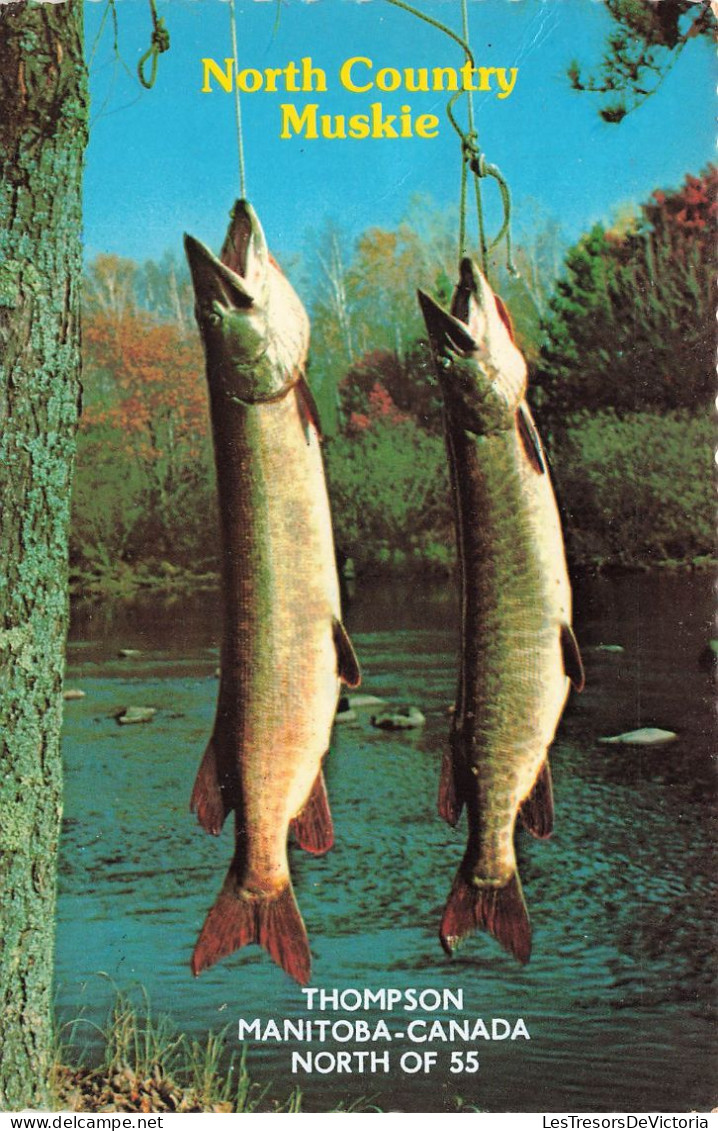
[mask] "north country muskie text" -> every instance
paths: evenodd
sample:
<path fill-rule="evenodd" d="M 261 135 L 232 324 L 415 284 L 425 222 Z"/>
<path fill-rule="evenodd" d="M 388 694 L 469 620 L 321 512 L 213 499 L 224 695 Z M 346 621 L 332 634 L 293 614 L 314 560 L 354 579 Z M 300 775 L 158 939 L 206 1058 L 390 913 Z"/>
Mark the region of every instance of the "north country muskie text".
<path fill-rule="evenodd" d="M 358 55 L 345 59 L 339 67 L 337 77 L 339 86 L 350 94 L 376 96 L 376 92 L 391 94 L 404 91 L 413 94 L 455 93 L 460 91 L 489 93 L 503 101 L 513 93 L 518 77 L 518 68 L 474 66 L 468 61 L 463 66 L 377 67 L 371 58 Z M 293 101 L 280 103 L 280 140 L 302 137 L 308 140 L 345 140 L 435 138 L 439 135 L 440 117 L 433 113 L 417 113 L 409 103 L 402 104 L 397 111 L 387 113 L 381 101 L 371 101 L 363 113 L 323 113 L 319 102 L 308 102 L 299 108 Z M 220 62 L 210 57 L 201 58 L 202 78 L 201 93 L 232 92 L 235 88 L 243 94 L 268 93 L 325 94 L 329 89 L 327 72 L 307 56 L 296 62 L 291 60 L 283 67 L 237 69 L 235 58 L 227 57 Z"/>

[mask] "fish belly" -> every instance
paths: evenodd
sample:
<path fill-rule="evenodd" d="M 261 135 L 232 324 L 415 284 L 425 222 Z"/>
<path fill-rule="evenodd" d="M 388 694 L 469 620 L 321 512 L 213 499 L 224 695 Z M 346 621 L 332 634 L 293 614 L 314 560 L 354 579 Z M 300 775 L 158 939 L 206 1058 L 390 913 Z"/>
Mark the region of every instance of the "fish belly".
<path fill-rule="evenodd" d="M 305 807 L 312 815 L 300 842 L 311 851 L 324 851 L 331 843 L 331 824 L 321 772 L 340 688 L 333 628 L 339 619 L 339 594 L 329 512 L 318 437 L 302 412 L 295 391 L 282 400 L 260 406 L 212 406 L 222 530 L 224 624 L 219 698 L 214 730 L 195 784 L 192 805 L 205 828 L 217 833 L 230 809 L 235 811 L 236 851 L 223 886 L 202 927 L 190 964 L 195 974 L 251 942 L 263 946 L 275 962 L 302 985 L 310 979 L 311 959 L 308 937 L 292 888 L 287 856 L 288 825 Z"/>
<path fill-rule="evenodd" d="M 288 881 L 286 846 L 288 824 L 306 802 L 327 750 L 339 689 L 332 622 L 339 617 L 339 595 L 329 510 L 318 439 L 312 427 L 307 432 L 294 394 L 279 402 L 247 409 L 241 441 L 232 448 L 227 516 L 223 512 L 225 626 L 222 651 L 220 701 L 216 731 L 217 741 L 233 764 L 238 789 L 234 807 L 241 809 L 248 885 L 269 890 Z M 220 494 L 225 490 L 220 467 Z"/>
<path fill-rule="evenodd" d="M 463 753 L 467 806 L 471 823 L 470 860 L 473 875 L 500 885 L 515 871 L 514 826 L 518 809 L 533 787 L 545 759 L 568 694 L 568 682 L 564 672 L 560 636 L 561 623 L 570 622 L 570 594 L 557 509 L 548 475 L 538 475 L 528 464 L 518 435 L 511 431 L 482 439 L 463 435 L 456 478 L 461 492 L 463 623 L 461 716 L 456 718 L 456 744 Z"/>

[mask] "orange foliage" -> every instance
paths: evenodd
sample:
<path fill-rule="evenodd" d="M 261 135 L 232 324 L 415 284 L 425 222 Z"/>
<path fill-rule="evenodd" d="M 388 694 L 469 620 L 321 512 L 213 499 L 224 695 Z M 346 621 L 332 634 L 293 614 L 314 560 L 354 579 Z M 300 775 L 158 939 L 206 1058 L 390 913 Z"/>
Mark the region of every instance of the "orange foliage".
<path fill-rule="evenodd" d="M 712 165 L 699 176 L 688 174 L 682 187 L 675 191 L 656 190 L 644 210 L 654 227 L 664 224 L 672 225 L 686 233 L 701 232 L 706 229 L 714 229 L 718 216 L 718 169 Z"/>
<path fill-rule="evenodd" d="M 367 412 L 352 411 L 348 421 L 348 430 L 356 432 L 365 430 L 377 421 L 394 424 L 399 424 L 410 419 L 409 415 L 400 410 L 385 387 L 380 381 L 376 380 L 367 397 Z"/>
<path fill-rule="evenodd" d="M 82 426 L 85 431 L 103 424 L 119 430 L 140 457 L 150 461 L 173 455 L 180 446 L 188 457 L 195 454 L 200 440 L 207 434 L 207 398 L 201 349 L 196 339 L 188 339 L 175 324 L 158 322 L 146 313 L 130 312 L 118 318 L 95 312 L 86 318 L 83 327 L 85 371 L 91 381 L 93 371 L 103 371 L 110 376 L 115 389 L 102 406 L 91 404 L 83 413 Z"/>

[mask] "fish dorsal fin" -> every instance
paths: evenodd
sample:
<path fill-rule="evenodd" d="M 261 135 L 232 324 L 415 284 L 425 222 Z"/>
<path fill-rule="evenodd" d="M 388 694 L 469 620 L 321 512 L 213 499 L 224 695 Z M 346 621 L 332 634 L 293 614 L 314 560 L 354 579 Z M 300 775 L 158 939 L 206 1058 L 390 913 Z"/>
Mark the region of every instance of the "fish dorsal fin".
<path fill-rule="evenodd" d="M 338 672 L 340 680 L 350 688 L 359 686 L 361 679 L 360 669 L 352 643 L 342 623 L 335 618 L 333 624 L 333 631 L 338 663 Z"/>
<path fill-rule="evenodd" d="M 564 668 L 566 674 L 577 692 L 582 691 L 585 685 L 585 673 L 577 641 L 570 625 L 563 623 L 561 627 L 560 634 Z"/>
<path fill-rule="evenodd" d="M 495 294 L 494 295 L 495 302 L 499 316 L 506 327 L 512 342 L 515 342 L 515 337 L 512 320 L 507 308 L 501 297 Z"/>
<path fill-rule="evenodd" d="M 516 421 L 519 435 L 529 462 L 536 472 L 540 474 L 546 474 L 546 467 L 541 444 L 537 429 L 523 401 L 519 406 L 516 415 Z"/>
<path fill-rule="evenodd" d="M 438 809 L 439 815 L 452 827 L 457 826 L 463 807 L 465 798 L 459 787 L 457 768 L 458 754 L 456 732 L 452 731 L 450 748 L 444 751 L 441 768 L 440 777 Z"/>

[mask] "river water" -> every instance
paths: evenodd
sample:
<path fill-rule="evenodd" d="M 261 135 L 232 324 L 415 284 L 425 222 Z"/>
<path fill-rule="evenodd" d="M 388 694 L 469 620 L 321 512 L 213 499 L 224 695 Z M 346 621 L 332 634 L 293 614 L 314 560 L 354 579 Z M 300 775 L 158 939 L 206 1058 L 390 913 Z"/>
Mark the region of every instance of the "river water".
<path fill-rule="evenodd" d="M 198 1038 L 229 1025 L 228 1045 L 236 1049 L 238 1022 L 259 1020 L 264 1040 L 248 1038 L 248 1067 L 277 1096 L 300 1084 L 306 1111 L 321 1111 L 369 1094 L 383 1110 L 453 1111 L 461 1101 L 486 1111 L 701 1111 L 715 1106 L 715 870 L 712 858 L 714 714 L 713 678 L 697 662 L 710 635 L 713 593 L 707 573 L 592 579 L 575 587 L 576 626 L 588 675 L 585 692 L 571 697 L 552 752 L 557 828 L 547 843 L 518 834 L 520 871 L 534 930 L 532 961 L 523 969 L 486 934 L 470 938 L 450 961 L 436 938 L 440 914 L 463 850 L 464 826 L 451 830 L 435 815 L 438 773 L 455 687 L 457 616 L 453 586 L 395 582 L 358 586 L 347 619 L 365 674 L 361 692 L 422 709 L 427 723 L 421 731 L 389 733 L 372 728 L 365 708 L 354 723 L 336 726 L 327 772 L 337 845 L 320 860 L 292 850 L 293 880 L 313 948 L 313 989 L 432 990 L 417 1011 L 377 1006 L 310 1010 L 300 989 L 255 946 L 192 978 L 188 964 L 196 935 L 224 877 L 233 850 L 230 827 L 217 839 L 205 835 L 187 809 L 192 782 L 212 724 L 217 686 L 218 602 L 215 596 L 74 607 L 66 686 L 82 688 L 87 697 L 65 705 L 66 794 L 59 881 L 56 1006 L 62 1023 L 78 1018 L 92 1053 L 94 1023 L 103 1024 L 115 990 L 147 990 L 154 1012 L 168 1012 L 179 1028 Z M 385 1022 L 392 1039 L 364 1043 L 344 1025 L 326 1042 L 272 1039 L 264 1024 L 285 1019 Z M 605 746 L 596 740 L 644 725 L 675 730 L 677 741 L 657 747 Z M 448 1037 L 448 1020 L 503 1019 L 496 1039 Z M 129 704 L 157 708 L 151 724 L 120 727 L 112 715 Z M 142 654 L 120 660 L 120 648 L 137 648 Z M 439 1019 L 431 1041 L 416 1041 Z M 323 1053 L 308 1074 L 306 1055 Z M 446 989 L 454 998 L 433 1008 Z M 375 1051 L 372 1064 L 354 1053 Z M 342 1072 L 337 1051 L 350 1053 Z M 292 1074 L 293 1054 L 305 1058 Z"/>

